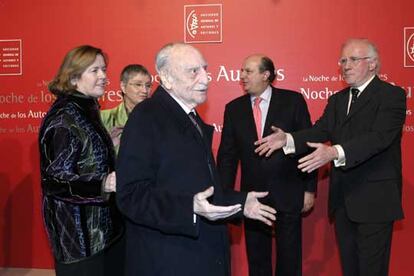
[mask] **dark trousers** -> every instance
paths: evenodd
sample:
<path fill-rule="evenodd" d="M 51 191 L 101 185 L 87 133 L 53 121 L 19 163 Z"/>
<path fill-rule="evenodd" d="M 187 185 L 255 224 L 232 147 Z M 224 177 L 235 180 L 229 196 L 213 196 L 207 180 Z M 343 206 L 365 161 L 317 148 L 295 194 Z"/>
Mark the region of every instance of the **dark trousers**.
<path fill-rule="evenodd" d="M 390 252 L 392 236 L 393 222 L 379 223 L 357 223 L 350 220 L 347 215 L 344 207 L 335 210 L 335 226 L 342 266 L 343 276 L 384 276 L 388 275 Z"/>
<path fill-rule="evenodd" d="M 68 264 L 60 263 L 56 261 L 55 266 L 56 276 L 120 276 L 124 275 L 125 246 L 125 238 L 123 237 L 118 241 L 108 248 L 84 260 L 77 262 Z"/>
<path fill-rule="evenodd" d="M 301 237 L 302 219 L 300 213 L 294 214 L 285 213 L 278 211 L 277 216 L 277 220 L 275 225 L 276 241 L 276 267 L 275 276 L 298 276 L 302 275 L 302 246 Z M 260 222 L 245 219 L 245 233 L 247 253 L 249 268 L 249 276 L 272 276 L 272 228 Z"/>

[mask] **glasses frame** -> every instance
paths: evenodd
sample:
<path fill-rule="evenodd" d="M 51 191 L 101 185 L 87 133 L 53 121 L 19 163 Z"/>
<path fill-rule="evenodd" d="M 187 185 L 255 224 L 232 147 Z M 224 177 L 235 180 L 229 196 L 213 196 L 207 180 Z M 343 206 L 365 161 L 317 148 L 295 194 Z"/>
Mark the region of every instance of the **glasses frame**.
<path fill-rule="evenodd" d="M 360 63 L 363 60 L 371 59 L 373 57 L 369 56 L 361 57 L 356 57 L 352 56 L 348 58 L 343 57 L 338 60 L 338 65 L 341 66 L 343 66 L 349 62 L 352 65 L 356 65 Z"/>
<path fill-rule="evenodd" d="M 144 88 L 146 90 L 151 90 L 152 84 L 142 83 L 134 83 L 128 82 L 127 85 L 129 85 L 137 89 L 142 88 Z"/>

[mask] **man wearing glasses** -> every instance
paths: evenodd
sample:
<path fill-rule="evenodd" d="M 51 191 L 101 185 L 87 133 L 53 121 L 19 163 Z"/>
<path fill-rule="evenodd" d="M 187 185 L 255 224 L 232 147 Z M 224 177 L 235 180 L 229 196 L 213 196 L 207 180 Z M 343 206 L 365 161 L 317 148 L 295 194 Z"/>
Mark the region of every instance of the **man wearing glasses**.
<path fill-rule="evenodd" d="M 123 97 L 123 101 L 117 106 L 111 109 L 101 111 L 101 117 L 103 124 L 107 130 L 109 132 L 115 147 L 116 152 L 118 152 L 121 134 L 128 118 L 128 116 L 135 106 L 144 100 L 149 97 L 151 86 L 151 76 L 147 69 L 143 66 L 138 64 L 129 64 L 122 70 L 120 80 L 120 85 Z"/>
<path fill-rule="evenodd" d="M 330 176 L 329 213 L 335 217 L 335 225 L 344 276 L 379 276 L 388 275 L 388 271 L 392 234 L 393 222 L 403 218 L 401 199 L 402 176 L 401 169 L 401 135 L 406 113 L 406 97 L 403 89 L 380 80 L 377 76 L 380 64 L 378 53 L 375 45 L 366 39 L 350 39 L 342 46 L 342 55 L 338 62 L 345 82 L 350 86 L 331 96 L 321 118 L 310 129 L 286 134 L 282 129 L 274 127 L 272 134 L 256 142 L 258 146 L 256 152 L 260 155 L 270 156 L 275 150 L 282 148 L 285 154 L 301 154 L 309 148 L 315 149 L 312 153 L 300 159 L 298 167 L 305 172 L 311 172 L 333 160 Z M 323 144 L 330 141 L 330 145 Z"/>

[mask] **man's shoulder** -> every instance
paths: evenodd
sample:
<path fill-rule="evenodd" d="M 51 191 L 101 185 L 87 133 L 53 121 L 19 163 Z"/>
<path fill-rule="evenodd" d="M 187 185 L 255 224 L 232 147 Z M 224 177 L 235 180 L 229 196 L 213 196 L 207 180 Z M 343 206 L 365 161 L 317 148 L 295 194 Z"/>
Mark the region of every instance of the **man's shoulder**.
<path fill-rule="evenodd" d="M 372 86 L 371 85 L 371 84 L 366 88 L 373 87 L 373 90 L 377 90 L 376 93 L 378 93 L 377 96 L 384 97 L 405 97 L 406 92 L 405 91 L 402 87 L 395 85 L 392 83 L 382 80 L 378 77 L 375 77 L 372 82 Z"/>
<path fill-rule="evenodd" d="M 250 96 L 249 94 L 245 94 L 243 95 L 238 97 L 232 100 L 226 104 L 226 108 L 234 109 L 235 108 L 239 108 L 244 105 L 246 101 L 250 100 Z"/>
<path fill-rule="evenodd" d="M 292 90 L 281 88 L 272 87 L 272 94 L 276 94 L 281 96 L 293 99 L 302 99 L 303 97 L 303 96 L 300 92 Z"/>

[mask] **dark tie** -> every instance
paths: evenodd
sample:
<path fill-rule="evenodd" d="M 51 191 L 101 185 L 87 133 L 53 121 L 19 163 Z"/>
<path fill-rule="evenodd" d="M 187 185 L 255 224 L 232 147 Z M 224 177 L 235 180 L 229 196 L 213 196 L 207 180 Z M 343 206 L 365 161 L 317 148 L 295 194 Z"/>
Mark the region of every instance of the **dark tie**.
<path fill-rule="evenodd" d="M 356 88 L 351 88 L 351 101 L 349 109 L 348 114 L 350 113 L 352 108 L 357 100 L 359 92 L 361 92 Z"/>
<path fill-rule="evenodd" d="M 192 111 L 189 113 L 189 117 L 192 122 L 202 137 L 203 137 L 203 132 L 200 125 L 201 123 L 201 121 L 198 115 L 197 117 L 197 113 L 196 115 L 195 112 Z"/>

